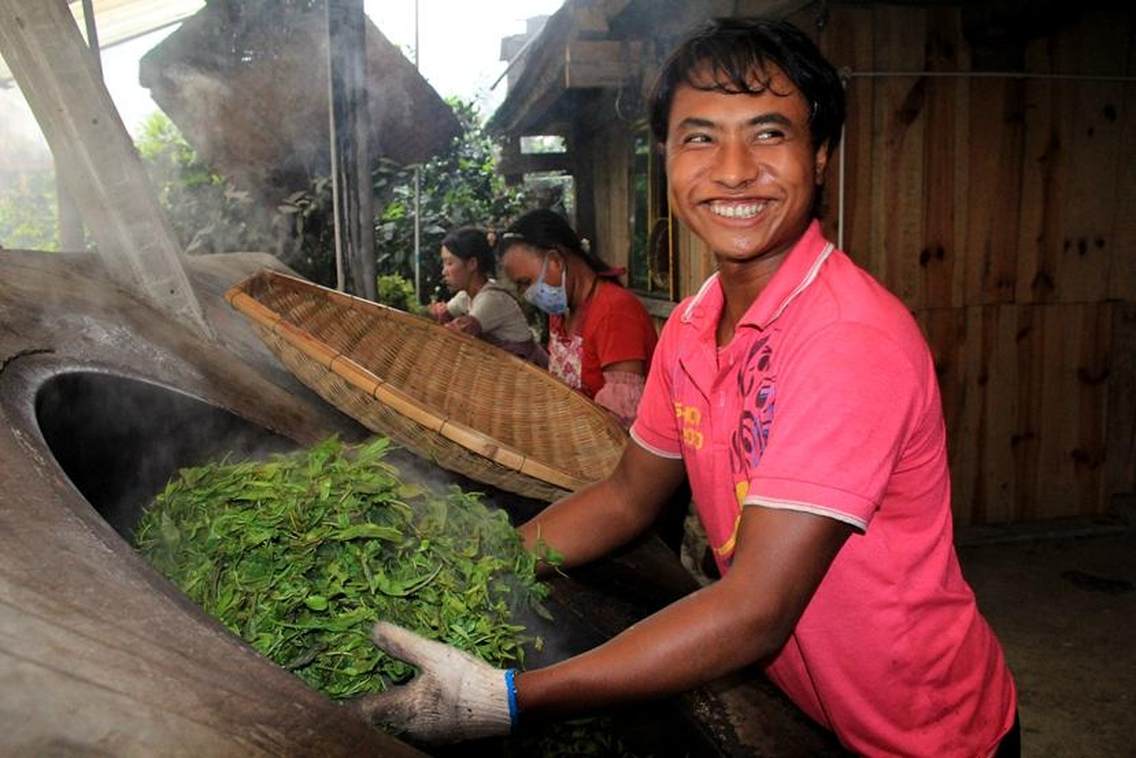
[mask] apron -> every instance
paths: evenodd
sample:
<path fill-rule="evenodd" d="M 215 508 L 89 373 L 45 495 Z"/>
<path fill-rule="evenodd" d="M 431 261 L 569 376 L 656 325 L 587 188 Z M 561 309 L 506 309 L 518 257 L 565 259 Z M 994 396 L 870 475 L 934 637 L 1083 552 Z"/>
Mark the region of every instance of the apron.
<path fill-rule="evenodd" d="M 573 389 L 580 390 L 582 386 L 582 366 L 583 340 L 580 334 L 575 334 L 565 340 L 554 334 L 549 342 L 548 369 L 552 374 Z"/>
<path fill-rule="evenodd" d="M 577 333 L 564 338 L 554 334 L 550 335 L 548 355 L 548 371 L 570 387 L 579 391 L 584 391 L 582 377 L 583 340 L 582 336 L 588 315 L 588 310 L 602 280 L 610 276 L 607 274 L 598 274 L 587 297 L 581 307 L 576 326 Z"/>

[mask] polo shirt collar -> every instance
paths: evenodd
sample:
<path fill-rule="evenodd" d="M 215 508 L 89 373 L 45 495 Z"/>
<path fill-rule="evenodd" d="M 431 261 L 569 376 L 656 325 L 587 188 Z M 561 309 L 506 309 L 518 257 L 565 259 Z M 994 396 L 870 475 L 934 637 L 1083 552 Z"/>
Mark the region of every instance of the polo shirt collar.
<path fill-rule="evenodd" d="M 717 324 L 723 305 L 723 296 L 719 281 L 719 275 L 716 271 L 704 283 L 698 292 L 685 307 L 680 317 L 680 321 L 687 335 L 683 337 L 679 351 L 678 360 L 683 369 L 703 395 L 708 401 L 717 375 L 717 357 L 716 334 Z"/>
<path fill-rule="evenodd" d="M 814 219 L 786 257 L 770 281 L 742 317 L 738 325 L 755 327 L 761 330 L 768 328 L 803 291 L 816 279 L 822 265 L 835 247 L 824 238 L 818 219 Z M 724 301 L 717 271 L 706 282 L 684 310 L 681 317 L 683 323 L 692 326 L 700 333 L 714 335 Z"/>
<path fill-rule="evenodd" d="M 824 262 L 833 250 L 833 245 L 824 239 L 819 222 L 814 220 L 786 257 L 769 283 L 739 321 L 739 327 L 748 326 L 763 330 L 773 323 L 785 310 L 817 277 Z M 679 362 L 702 394 L 709 399 L 718 371 L 716 336 L 717 325 L 724 303 L 724 297 L 719 280 L 719 273 L 715 272 L 702 286 L 680 314 L 682 326 L 692 331 L 678 354 Z"/>

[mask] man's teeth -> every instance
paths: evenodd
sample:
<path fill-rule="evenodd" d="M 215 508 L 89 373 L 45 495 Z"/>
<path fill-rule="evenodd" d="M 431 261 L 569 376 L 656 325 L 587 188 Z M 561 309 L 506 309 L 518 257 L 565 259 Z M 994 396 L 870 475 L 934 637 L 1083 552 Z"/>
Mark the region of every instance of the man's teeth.
<path fill-rule="evenodd" d="M 730 218 L 751 218 L 757 215 L 765 208 L 766 201 L 744 204 L 732 203 L 721 203 L 715 202 L 710 204 L 710 210 L 717 215 Z"/>

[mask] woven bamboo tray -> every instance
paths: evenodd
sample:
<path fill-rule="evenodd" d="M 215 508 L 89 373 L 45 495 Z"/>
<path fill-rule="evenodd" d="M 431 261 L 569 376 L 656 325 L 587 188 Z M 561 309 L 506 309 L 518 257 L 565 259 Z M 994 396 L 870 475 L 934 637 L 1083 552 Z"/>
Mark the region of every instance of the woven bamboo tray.
<path fill-rule="evenodd" d="M 444 467 L 502 489 L 538 499 L 553 500 L 600 479 L 614 470 L 628 437 L 612 415 L 539 368 L 481 340 L 450 331 L 428 320 L 266 269 L 230 288 L 224 298 L 251 321 L 259 336 L 293 374 L 333 405 L 375 431 Z"/>

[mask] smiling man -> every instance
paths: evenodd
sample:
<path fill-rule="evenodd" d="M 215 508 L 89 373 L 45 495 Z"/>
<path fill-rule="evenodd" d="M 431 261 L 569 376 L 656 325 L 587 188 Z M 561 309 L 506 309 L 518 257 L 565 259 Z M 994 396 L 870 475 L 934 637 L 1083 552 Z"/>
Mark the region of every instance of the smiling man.
<path fill-rule="evenodd" d="M 575 565 L 602 555 L 648 528 L 666 497 L 687 476 L 723 578 L 586 653 L 541 670 L 500 672 L 455 650 L 387 624 L 376 625 L 375 643 L 421 668 L 414 683 L 361 701 L 363 712 L 429 742 L 502 733 L 528 713 L 564 713 L 680 691 L 755 662 L 814 720 L 832 730 L 848 749 L 867 755 L 983 756 L 1019 753 L 1015 688 L 1000 648 L 960 570 L 953 546 L 944 423 L 932 359 L 919 329 L 901 303 L 824 238 L 816 218 L 826 164 L 838 141 L 844 116 L 843 89 L 835 71 L 806 36 L 788 24 L 731 20 L 713 23 L 687 40 L 667 61 L 651 101 L 652 129 L 665 150 L 671 207 L 715 254 L 719 268 L 695 296 L 680 304 L 663 330 L 626 452 L 612 477 L 551 506 L 519 531 L 531 547 L 541 538 Z"/>

